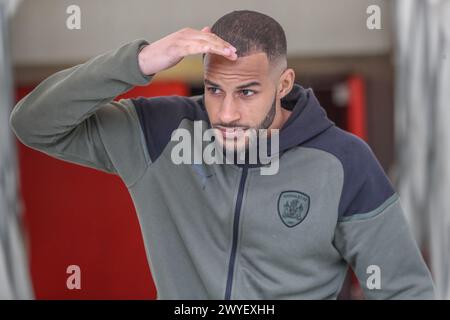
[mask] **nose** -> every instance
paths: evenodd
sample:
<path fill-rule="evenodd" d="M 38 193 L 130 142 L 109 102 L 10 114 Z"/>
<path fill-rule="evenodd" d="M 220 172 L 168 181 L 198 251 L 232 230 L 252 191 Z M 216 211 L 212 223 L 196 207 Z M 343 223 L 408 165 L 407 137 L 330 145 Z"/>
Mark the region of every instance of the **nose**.
<path fill-rule="evenodd" d="M 227 124 L 231 124 L 236 121 L 240 120 L 240 114 L 235 101 L 233 101 L 233 97 L 229 96 L 226 96 L 223 100 L 218 115 L 219 118 L 221 123 Z"/>

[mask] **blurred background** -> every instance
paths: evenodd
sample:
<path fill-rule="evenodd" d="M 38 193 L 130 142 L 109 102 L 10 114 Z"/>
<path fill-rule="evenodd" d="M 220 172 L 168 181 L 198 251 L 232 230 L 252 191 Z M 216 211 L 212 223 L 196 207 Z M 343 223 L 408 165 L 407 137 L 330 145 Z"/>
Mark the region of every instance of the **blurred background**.
<path fill-rule="evenodd" d="M 154 299 L 156 295 L 133 205 L 125 187 L 117 177 L 53 159 L 26 147 L 17 141 L 8 126 L 9 115 L 15 103 L 51 74 L 80 63 L 137 38 L 155 41 L 184 27 L 201 28 L 212 24 L 223 15 L 233 10 L 246 9 L 259 11 L 275 18 L 285 29 L 288 45 L 288 63 L 296 72 L 296 82 L 305 87 L 312 87 L 331 119 L 340 127 L 358 135 L 367 141 L 395 185 L 414 235 L 434 278 L 439 299 L 450 299 L 450 124 L 450 13 L 450 0 L 282 0 L 278 1 L 252 0 L 205 1 L 201 0 L 0 0 L 0 299 Z M 149 87 L 137 87 L 120 97 L 167 95 L 195 95 L 203 93 L 201 56 L 187 58 L 175 67 L 157 75 Z M 350 271 L 339 298 L 362 300 L 363 296 L 354 275 Z M 81 289 L 69 290 L 66 284 L 71 264 L 81 268 Z"/>

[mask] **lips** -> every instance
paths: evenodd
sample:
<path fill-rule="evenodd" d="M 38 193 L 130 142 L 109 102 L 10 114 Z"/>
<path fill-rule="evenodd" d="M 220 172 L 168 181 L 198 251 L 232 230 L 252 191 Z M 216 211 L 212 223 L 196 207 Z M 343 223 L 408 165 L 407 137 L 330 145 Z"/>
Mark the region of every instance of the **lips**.
<path fill-rule="evenodd" d="M 226 139 L 236 139 L 244 135 L 248 129 L 246 128 L 238 128 L 240 127 L 233 128 L 217 127 L 217 129 L 221 132 L 222 136 Z"/>

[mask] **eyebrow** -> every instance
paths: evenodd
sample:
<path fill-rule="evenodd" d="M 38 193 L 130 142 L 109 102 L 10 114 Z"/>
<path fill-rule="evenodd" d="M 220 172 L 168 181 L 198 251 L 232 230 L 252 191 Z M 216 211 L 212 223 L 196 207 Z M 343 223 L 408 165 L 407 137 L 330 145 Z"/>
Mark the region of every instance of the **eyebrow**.
<path fill-rule="evenodd" d="M 235 88 L 240 89 L 241 89 L 253 86 L 261 86 L 261 83 L 257 81 L 254 81 L 240 85 Z M 207 79 L 204 79 L 204 83 L 207 84 L 212 85 L 212 86 L 220 88 L 220 85 L 213 82 Z"/>

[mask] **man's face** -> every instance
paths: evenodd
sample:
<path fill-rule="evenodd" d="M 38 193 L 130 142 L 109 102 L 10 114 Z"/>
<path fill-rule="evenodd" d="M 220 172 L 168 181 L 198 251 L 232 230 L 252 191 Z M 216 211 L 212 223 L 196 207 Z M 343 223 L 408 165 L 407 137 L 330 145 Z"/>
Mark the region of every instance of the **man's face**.
<path fill-rule="evenodd" d="M 235 62 L 218 55 L 210 54 L 205 55 L 204 65 L 205 105 L 212 127 L 218 130 L 216 136 L 219 143 L 227 149 L 237 151 L 248 146 L 248 129 L 271 129 L 278 109 L 276 94 L 276 78 L 265 53 L 261 52 L 238 58 Z"/>

